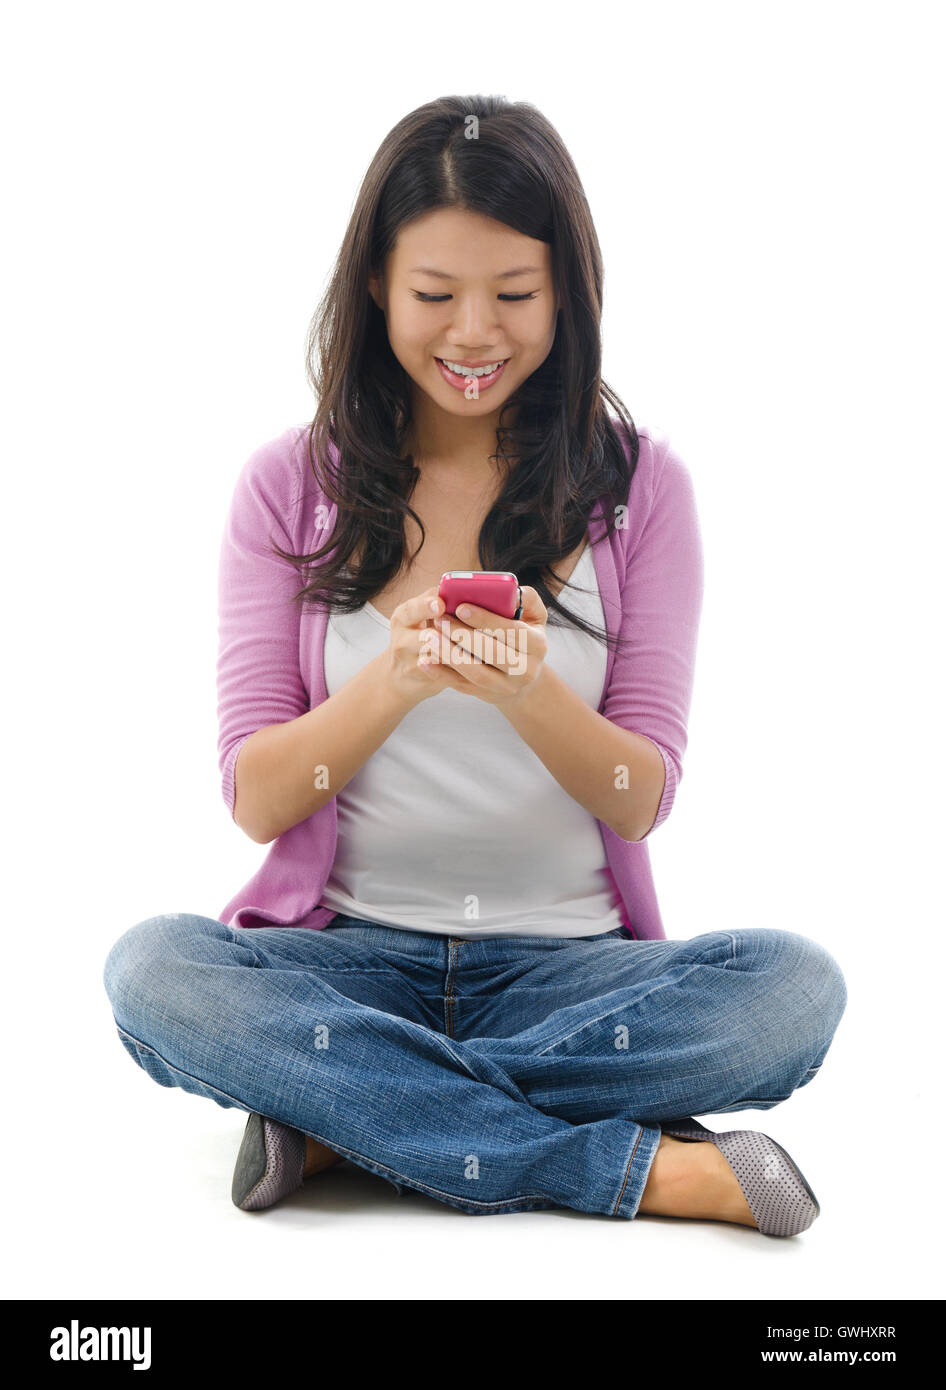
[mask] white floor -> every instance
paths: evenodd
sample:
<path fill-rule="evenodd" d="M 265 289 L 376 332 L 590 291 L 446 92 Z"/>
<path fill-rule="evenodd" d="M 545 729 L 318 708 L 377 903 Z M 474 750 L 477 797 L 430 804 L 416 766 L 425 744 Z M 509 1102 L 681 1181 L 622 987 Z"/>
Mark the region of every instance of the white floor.
<path fill-rule="evenodd" d="M 246 1115 L 153 1082 L 127 1055 L 105 1020 L 78 1048 L 53 1031 L 44 1035 L 33 1062 L 58 1070 L 59 1085 L 38 1107 L 36 1091 L 6 1113 L 13 1133 L 16 1185 L 5 1188 L 6 1297 L 162 1298 L 553 1299 L 933 1298 L 941 1295 L 939 1203 L 939 1148 L 908 1083 L 892 1106 L 873 1099 L 855 1021 L 838 1034 L 821 1077 L 776 1109 L 702 1118 L 712 1128 L 757 1128 L 773 1135 L 800 1164 L 821 1202 L 822 1215 L 808 1232 L 786 1241 L 724 1223 L 641 1217 L 632 1222 L 562 1210 L 475 1218 L 412 1192 L 400 1198 L 389 1184 L 347 1163 L 306 1183 L 302 1190 L 265 1213 L 243 1214 L 229 1201 L 230 1178 Z"/>

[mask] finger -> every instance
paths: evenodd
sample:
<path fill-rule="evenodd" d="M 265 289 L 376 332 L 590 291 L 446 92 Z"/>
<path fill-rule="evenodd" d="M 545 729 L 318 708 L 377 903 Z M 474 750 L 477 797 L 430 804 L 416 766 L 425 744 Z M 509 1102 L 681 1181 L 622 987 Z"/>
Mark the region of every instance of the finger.
<path fill-rule="evenodd" d="M 445 605 L 438 595 L 438 586 L 434 585 L 419 595 L 405 601 L 397 607 L 392 615 L 392 622 L 396 620 L 405 627 L 420 627 L 423 623 L 444 612 Z"/>
<path fill-rule="evenodd" d="M 522 610 L 520 617 L 522 622 L 545 623 L 548 617 L 548 610 L 537 591 L 532 586 L 520 586 Z"/>
<path fill-rule="evenodd" d="M 491 669 L 478 659 L 461 653 L 445 634 L 431 630 L 416 633 L 419 643 L 418 664 L 424 666 L 432 675 L 436 673 L 437 679 L 454 689 L 468 689 L 470 683 L 464 672 L 474 665 L 484 671 Z"/>
<path fill-rule="evenodd" d="M 460 604 L 455 618 L 445 614 L 440 620 L 433 619 L 433 625 L 448 633 L 452 641 L 479 655 L 482 646 L 486 653 L 484 660 L 489 664 L 507 669 L 514 664 L 518 667 L 523 659 L 520 654 L 526 651 L 529 630 L 527 624 L 511 618 L 505 618 L 477 605 Z M 471 615 L 467 621 L 462 620 L 467 613 Z"/>
<path fill-rule="evenodd" d="M 465 656 L 459 662 L 446 658 L 441 661 L 441 669 L 448 675 L 452 688 L 469 691 L 472 686 L 490 692 L 500 693 L 505 689 L 510 678 L 508 673 L 476 658 Z"/>
<path fill-rule="evenodd" d="M 433 626 L 440 631 L 444 639 L 465 653 L 464 657 L 450 658 L 449 648 L 441 658 L 462 666 L 473 660 L 506 674 L 521 674 L 527 666 L 527 646 L 530 635 L 528 628 L 511 622 L 508 630 L 501 628 L 475 629 L 446 616 L 441 619 L 433 619 Z"/>
<path fill-rule="evenodd" d="M 505 618 L 492 611 L 470 603 L 461 603 L 456 610 L 456 618 L 470 627 L 481 628 L 496 627 L 503 624 L 513 626 L 517 620 L 510 618 Z"/>
<path fill-rule="evenodd" d="M 546 623 L 548 616 L 548 611 L 537 591 L 532 586 L 520 586 L 521 611 L 519 619 L 506 618 L 482 607 L 468 603 L 463 603 L 458 606 L 455 617 L 472 627 L 483 628 L 503 624 L 507 627 L 519 626 L 523 627 L 529 623 Z"/>

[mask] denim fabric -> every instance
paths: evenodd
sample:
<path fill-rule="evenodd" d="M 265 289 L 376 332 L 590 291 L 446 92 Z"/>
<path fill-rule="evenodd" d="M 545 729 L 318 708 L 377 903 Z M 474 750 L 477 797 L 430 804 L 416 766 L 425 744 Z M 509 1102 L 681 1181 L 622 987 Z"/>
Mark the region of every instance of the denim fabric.
<path fill-rule="evenodd" d="M 195 914 L 167 914 L 144 920 L 123 933 L 108 955 L 103 976 L 120 1039 L 132 1057 L 155 1080 L 295 1127 L 378 1175 L 470 1213 L 497 1213 L 556 1207 L 634 1218 L 661 1135 L 660 1121 L 778 1105 L 817 1074 L 846 1005 L 847 990 L 839 965 L 823 947 L 803 935 L 777 929 L 718 930 L 683 940 L 633 940 L 622 929 L 590 938 L 456 938 L 392 928 L 339 914 L 323 929 L 237 928 Z"/>

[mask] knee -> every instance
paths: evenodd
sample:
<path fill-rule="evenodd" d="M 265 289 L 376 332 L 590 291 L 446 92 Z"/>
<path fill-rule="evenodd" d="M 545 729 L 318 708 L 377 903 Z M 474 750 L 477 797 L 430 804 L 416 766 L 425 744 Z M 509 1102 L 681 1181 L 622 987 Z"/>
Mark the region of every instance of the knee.
<path fill-rule="evenodd" d="M 732 933 L 737 942 L 737 956 L 745 956 L 750 966 L 766 975 L 766 993 L 774 1005 L 778 997 L 786 1000 L 796 1026 L 804 1022 L 806 1032 L 819 1032 L 826 1044 L 830 1041 L 844 1012 L 847 1001 L 847 986 L 841 967 L 833 956 L 822 944 L 800 933 L 778 929 L 750 930 Z"/>
<path fill-rule="evenodd" d="M 177 963 L 186 959 L 185 941 L 194 935 L 214 927 L 226 932 L 224 925 L 206 918 L 188 914 L 162 914 L 142 921 L 127 929 L 117 940 L 106 957 L 103 973 L 103 983 L 116 1017 L 129 1023 L 139 1006 L 166 985 Z"/>
<path fill-rule="evenodd" d="M 832 954 L 820 943 L 802 934 L 786 931 L 779 932 L 785 957 L 783 968 L 798 990 L 802 991 L 810 998 L 813 1008 L 822 1015 L 832 1035 L 845 1009 L 847 1001 L 847 987 L 842 969 Z"/>

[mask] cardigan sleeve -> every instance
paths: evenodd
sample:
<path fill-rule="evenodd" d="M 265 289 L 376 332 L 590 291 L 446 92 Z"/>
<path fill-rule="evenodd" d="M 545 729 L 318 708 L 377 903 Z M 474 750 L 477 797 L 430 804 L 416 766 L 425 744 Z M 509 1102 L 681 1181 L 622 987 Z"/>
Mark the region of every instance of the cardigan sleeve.
<path fill-rule="evenodd" d="M 602 713 L 619 726 L 648 738 L 661 752 L 665 773 L 664 786 L 654 821 L 644 839 L 668 818 L 682 774 L 703 595 L 703 548 L 692 479 L 685 464 L 666 441 L 657 447 L 650 509 L 637 542 L 629 556 L 621 594 L 621 644 L 617 651 Z"/>
<path fill-rule="evenodd" d="M 286 435 L 257 449 L 246 462 L 237 479 L 223 533 L 219 562 L 217 691 L 218 703 L 218 759 L 224 800 L 232 819 L 235 799 L 235 764 L 244 740 L 261 727 L 291 720 L 309 711 L 309 699 L 299 664 L 300 611 L 292 599 L 303 583 L 298 571 L 271 551 L 271 540 L 285 549 L 298 553 L 291 516 L 298 469 Z"/>

